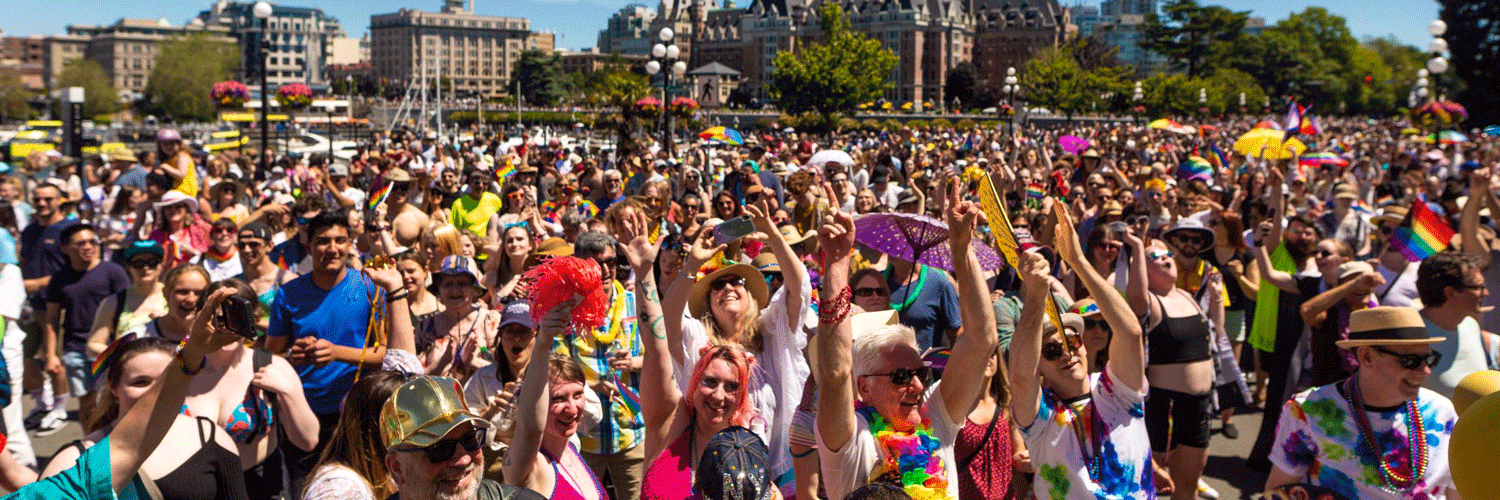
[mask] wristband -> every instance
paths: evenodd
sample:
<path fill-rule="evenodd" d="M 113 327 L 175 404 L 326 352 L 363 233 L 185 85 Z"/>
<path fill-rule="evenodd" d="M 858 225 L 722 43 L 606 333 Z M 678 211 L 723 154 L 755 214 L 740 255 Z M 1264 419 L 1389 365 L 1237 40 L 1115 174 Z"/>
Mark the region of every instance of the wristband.
<path fill-rule="evenodd" d="M 191 377 L 196 375 L 206 368 L 206 355 L 200 359 L 199 366 L 195 369 L 189 369 L 188 366 L 187 361 L 183 356 L 183 350 L 179 349 L 174 356 L 174 362 L 179 365 L 184 374 Z"/>
<path fill-rule="evenodd" d="M 400 292 L 394 293 L 387 296 L 387 302 L 389 303 L 409 298 L 410 292 L 403 288 Z"/>

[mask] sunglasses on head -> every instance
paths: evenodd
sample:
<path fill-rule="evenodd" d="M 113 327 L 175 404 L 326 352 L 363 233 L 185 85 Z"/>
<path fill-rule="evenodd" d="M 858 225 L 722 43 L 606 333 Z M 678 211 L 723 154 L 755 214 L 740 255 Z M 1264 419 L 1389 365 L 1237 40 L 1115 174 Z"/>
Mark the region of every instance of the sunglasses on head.
<path fill-rule="evenodd" d="M 745 280 L 741 277 L 736 276 L 732 277 L 727 277 L 714 281 L 711 285 L 711 289 L 714 291 L 721 291 L 728 287 L 732 286 L 736 288 L 743 288 L 745 285 Z"/>
<path fill-rule="evenodd" d="M 1055 361 L 1061 358 L 1065 355 L 1064 344 L 1059 342 L 1047 342 L 1042 345 L 1041 352 L 1041 356 L 1048 361 Z M 1066 343 L 1066 352 L 1076 352 L 1082 345 L 1080 336 L 1075 334 L 1063 335 Z"/>
<path fill-rule="evenodd" d="M 429 446 L 420 448 L 396 448 L 396 451 L 405 452 L 423 452 L 430 463 L 436 464 L 445 462 L 452 458 L 457 448 L 461 445 L 466 453 L 472 453 L 479 450 L 487 439 L 487 429 L 479 428 L 471 431 L 457 438 L 439 441 Z"/>
<path fill-rule="evenodd" d="M 919 368 L 899 368 L 887 373 L 861 375 L 861 377 L 888 377 L 892 384 L 898 386 L 903 386 L 909 384 L 914 379 L 920 379 L 925 386 L 931 382 L 933 373 L 932 369 L 926 366 Z"/>
<path fill-rule="evenodd" d="M 1394 357 L 1402 368 L 1406 370 L 1415 370 L 1420 368 L 1424 364 L 1428 367 L 1433 367 L 1441 360 L 1441 353 L 1434 351 L 1424 354 L 1406 354 L 1398 353 L 1382 346 L 1371 346 L 1376 351 Z"/>

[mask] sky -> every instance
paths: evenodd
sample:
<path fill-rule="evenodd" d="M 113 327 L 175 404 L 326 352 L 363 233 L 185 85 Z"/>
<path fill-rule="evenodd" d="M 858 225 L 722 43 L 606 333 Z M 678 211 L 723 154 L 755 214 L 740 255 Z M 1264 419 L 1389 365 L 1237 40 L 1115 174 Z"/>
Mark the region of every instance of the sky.
<path fill-rule="evenodd" d="M 33 0 L 0 0 L 0 28 L 9 36 L 63 34 L 69 24 L 97 25 L 111 24 L 122 17 L 157 19 L 164 17 L 174 24 L 184 23 L 212 5 L 210 0 L 47 0 L 43 9 Z M 1357 39 L 1394 35 L 1404 43 L 1425 49 L 1430 37 L 1426 30 L 1427 24 L 1438 16 L 1438 3 L 1434 0 L 1323 0 L 1315 3 L 1293 0 L 1199 0 L 1203 4 L 1221 5 L 1234 10 L 1251 10 L 1253 16 L 1265 18 L 1268 25 L 1313 5 L 1321 6 L 1347 19 L 1350 30 Z M 532 30 L 556 32 L 558 48 L 575 49 L 596 46 L 598 34 L 611 14 L 634 2 L 630 0 L 472 0 L 477 14 L 530 18 Z M 307 0 L 284 2 L 288 5 L 316 7 L 341 20 L 348 35 L 356 38 L 366 34 L 369 15 L 393 12 L 403 7 L 429 11 L 439 11 L 443 0 Z M 636 0 L 654 9 L 659 0 Z M 1066 6 L 1075 5 L 1079 0 L 1059 0 Z M 747 6 L 750 0 L 736 0 L 736 5 Z"/>

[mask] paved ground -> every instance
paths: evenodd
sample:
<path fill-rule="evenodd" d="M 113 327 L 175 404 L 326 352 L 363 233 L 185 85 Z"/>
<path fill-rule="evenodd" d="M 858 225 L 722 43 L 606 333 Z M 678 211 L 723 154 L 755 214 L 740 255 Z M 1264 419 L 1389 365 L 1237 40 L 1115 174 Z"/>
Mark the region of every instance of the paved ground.
<path fill-rule="evenodd" d="M 1266 479 L 1264 475 L 1245 467 L 1245 459 L 1254 443 L 1261 421 L 1259 409 L 1249 413 L 1236 415 L 1233 420 L 1240 433 L 1239 439 L 1231 440 L 1217 433 L 1218 421 L 1214 423 L 1216 433 L 1212 438 L 1208 460 L 1204 474 L 1206 482 L 1219 491 L 1221 500 L 1251 500 L 1258 497 Z M 81 426 L 74 420 L 63 429 L 46 437 L 34 438 L 33 444 L 38 453 L 49 456 L 63 444 L 81 437 Z M 28 411 L 31 405 L 28 397 L 25 405 Z M 76 411 L 76 403 L 69 406 Z"/>

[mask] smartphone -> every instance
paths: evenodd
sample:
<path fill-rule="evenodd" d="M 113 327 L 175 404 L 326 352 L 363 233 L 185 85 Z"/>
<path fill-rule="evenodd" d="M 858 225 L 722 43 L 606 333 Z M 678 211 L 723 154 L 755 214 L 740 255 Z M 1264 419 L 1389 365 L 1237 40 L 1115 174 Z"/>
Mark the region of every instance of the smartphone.
<path fill-rule="evenodd" d="M 258 336 L 255 327 L 254 309 L 249 299 L 236 295 L 231 295 L 222 302 L 219 313 L 223 324 L 231 332 L 247 339 L 253 340 Z"/>
<path fill-rule="evenodd" d="M 715 244 L 726 244 L 740 239 L 755 232 L 754 224 L 748 216 L 739 216 L 726 221 L 714 227 Z"/>

